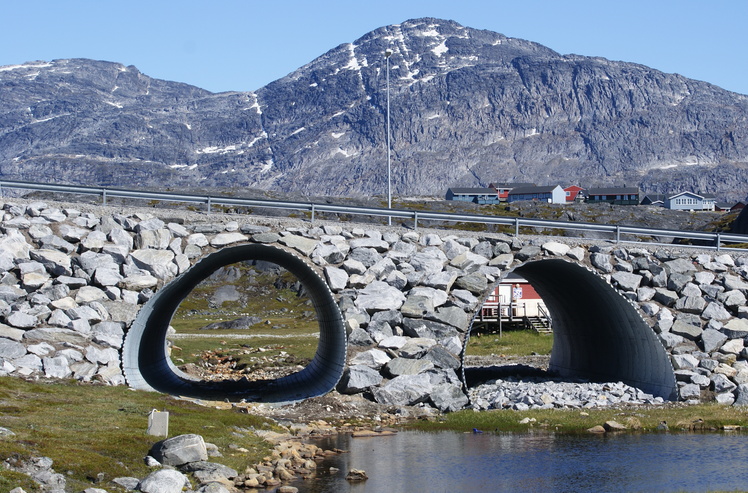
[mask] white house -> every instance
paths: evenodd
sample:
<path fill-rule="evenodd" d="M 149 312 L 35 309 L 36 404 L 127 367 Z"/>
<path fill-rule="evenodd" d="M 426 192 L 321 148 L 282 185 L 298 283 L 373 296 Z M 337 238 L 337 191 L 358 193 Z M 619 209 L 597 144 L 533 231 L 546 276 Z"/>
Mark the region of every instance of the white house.
<path fill-rule="evenodd" d="M 716 197 L 712 194 L 699 194 L 692 192 L 682 192 L 680 193 L 668 196 L 665 201 L 665 207 L 669 209 L 695 211 L 715 211 Z"/>
<path fill-rule="evenodd" d="M 508 194 L 507 199 L 508 202 L 512 202 L 526 200 L 539 201 L 557 204 L 566 204 L 566 193 L 562 187 L 558 185 L 553 186 L 535 187 L 520 187 L 512 189 Z"/>

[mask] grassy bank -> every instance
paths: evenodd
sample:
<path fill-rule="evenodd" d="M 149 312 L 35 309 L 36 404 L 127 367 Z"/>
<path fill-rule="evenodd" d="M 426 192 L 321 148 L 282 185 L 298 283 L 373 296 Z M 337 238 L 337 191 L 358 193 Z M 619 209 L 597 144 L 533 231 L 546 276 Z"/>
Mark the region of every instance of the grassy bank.
<path fill-rule="evenodd" d="M 632 432 L 659 432 L 658 425 L 663 421 L 667 423 L 670 432 L 740 431 L 737 428 L 748 432 L 748 408 L 728 406 L 711 403 L 691 406 L 673 403 L 661 406 L 608 409 L 592 409 L 588 410 L 570 409 L 530 410 L 526 411 L 498 410 L 477 412 L 470 410 L 465 410 L 447 414 L 434 421 L 420 421 L 409 423 L 409 428 L 427 431 L 450 431 L 470 432 L 476 429 L 486 432 L 513 432 L 546 431 L 564 433 L 586 433 L 589 428 L 612 420 L 624 425 Z"/>
<path fill-rule="evenodd" d="M 248 431 L 251 427 L 270 429 L 274 426 L 269 420 L 235 411 L 200 406 L 191 402 L 156 393 L 135 391 L 122 387 L 110 387 L 73 383 L 31 383 L 18 378 L 2 377 L 0 381 L 0 426 L 11 430 L 15 436 L 0 437 L 0 460 L 11 458 L 25 459 L 43 456 L 53 458 L 55 471 L 65 474 L 71 489 L 77 491 L 91 486 L 91 479 L 103 473 L 104 482 L 120 476 L 145 477 L 151 470 L 142 462 L 152 445 L 162 438 L 146 435 L 149 412 L 154 409 L 169 411 L 169 436 L 191 433 L 202 435 L 207 442 L 217 445 L 223 454 L 220 462 L 241 471 L 268 454 L 270 448 L 267 443 Z M 37 491 L 29 479 L 0 467 L 0 491 L 7 491 L 19 485 L 28 491 Z"/>
<path fill-rule="evenodd" d="M 504 331 L 500 336 L 498 333 L 480 334 L 475 334 L 470 337 L 466 351 L 466 355 L 480 356 L 497 355 L 526 356 L 534 354 L 545 355 L 550 354 L 553 342 L 553 338 L 552 334 L 543 334 L 530 330 L 514 330 L 510 331 Z"/>

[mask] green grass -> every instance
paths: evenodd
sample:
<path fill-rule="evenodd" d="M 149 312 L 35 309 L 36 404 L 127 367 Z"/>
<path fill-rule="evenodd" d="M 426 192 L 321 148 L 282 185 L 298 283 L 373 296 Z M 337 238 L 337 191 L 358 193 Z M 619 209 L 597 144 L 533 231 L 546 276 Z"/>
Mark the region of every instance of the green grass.
<path fill-rule="evenodd" d="M 273 428 L 273 424 L 265 419 L 235 411 L 202 406 L 158 393 L 134 391 L 124 387 L 111 387 L 69 382 L 39 384 L 4 376 L 0 380 L 0 426 L 10 429 L 16 435 L 0 439 L 0 461 L 9 458 L 51 457 L 55 471 L 65 474 L 71 491 L 79 491 L 91 486 L 91 479 L 103 472 L 106 481 L 121 476 L 143 477 L 151 471 L 142 462 L 152 445 L 163 438 L 146 435 L 148 413 L 153 409 L 169 411 L 169 436 L 191 433 L 202 435 L 207 442 L 216 444 L 223 454 L 220 462 L 241 471 L 270 453 L 269 444 L 246 430 L 250 428 Z M 18 475 L 0 467 L 0 491 L 7 491 L 21 484 L 26 490 L 28 483 L 19 480 Z M 247 449 L 246 453 L 237 452 L 230 444 Z"/>
<path fill-rule="evenodd" d="M 288 354 L 285 360 L 287 366 L 298 365 L 306 366 L 314 356 L 318 345 L 318 339 L 315 335 L 309 336 L 300 335 L 295 337 L 286 338 L 266 337 L 262 336 L 244 339 L 228 338 L 224 339 L 206 338 L 181 338 L 173 340 L 174 345 L 171 355 L 172 360 L 178 365 L 190 363 L 198 364 L 205 359 L 204 353 L 211 352 L 224 357 L 231 357 L 238 367 L 247 367 L 251 369 L 256 369 L 264 365 L 268 358 L 275 358 L 284 353 Z"/>
<path fill-rule="evenodd" d="M 198 364 L 210 358 L 231 358 L 237 368 L 256 369 L 268 364 L 268 358 L 275 358 L 274 364 L 280 363 L 276 358 L 283 352 L 289 354 L 280 362 L 282 366 L 306 365 L 314 356 L 318 343 L 317 335 L 319 328 L 315 312 L 308 297 L 284 286 L 292 285 L 298 280 L 284 269 L 281 273 L 259 272 L 247 263 L 237 263 L 228 267 L 241 273 L 240 277 L 231 281 L 207 279 L 201 283 L 182 301 L 171 322 L 178 335 L 189 335 L 189 338 L 171 337 L 173 348 L 171 357 L 175 364 L 180 365 L 191 363 Z M 257 316 L 263 321 L 245 329 L 220 329 L 200 330 L 210 323 L 233 320 L 243 316 Z M 229 300 L 216 307 L 210 298 L 221 285 L 233 284 L 241 295 L 240 300 Z"/>
<path fill-rule="evenodd" d="M 496 334 L 471 334 L 465 354 L 479 356 L 497 355 L 514 356 L 528 356 L 533 354 L 548 355 L 551 351 L 553 340 L 552 334 L 542 334 L 529 330 L 514 330 L 510 331 L 504 331 L 502 335 Z"/>
<path fill-rule="evenodd" d="M 463 432 L 469 432 L 476 428 L 485 432 L 515 432 L 544 431 L 564 433 L 582 433 L 596 425 L 601 425 L 607 421 L 614 420 L 622 424 L 631 426 L 632 431 L 654 432 L 661 421 L 667 422 L 671 432 L 720 431 L 724 426 L 737 425 L 748 431 L 748 415 L 743 408 L 710 403 L 690 406 L 679 404 L 674 404 L 656 407 L 643 407 L 627 409 L 596 409 L 586 410 L 572 409 L 530 410 L 526 411 L 496 410 L 477 412 L 470 410 L 463 410 L 447 414 L 434 421 L 415 421 L 408 424 L 408 428 L 426 431 L 436 431 L 449 430 Z M 530 418 L 536 421 L 523 424 L 519 423 L 525 418 Z M 691 423 L 700 419 L 704 421 L 695 426 Z"/>

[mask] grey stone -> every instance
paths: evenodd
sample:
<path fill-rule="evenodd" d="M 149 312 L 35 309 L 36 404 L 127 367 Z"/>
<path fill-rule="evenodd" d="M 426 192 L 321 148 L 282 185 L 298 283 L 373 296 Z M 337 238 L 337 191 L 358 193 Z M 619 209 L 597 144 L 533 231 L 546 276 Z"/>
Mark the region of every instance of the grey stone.
<path fill-rule="evenodd" d="M 728 337 L 721 332 L 713 329 L 705 329 L 701 335 L 702 345 L 705 352 L 710 353 L 714 351 L 719 348 L 727 341 Z"/>
<path fill-rule="evenodd" d="M 13 340 L 2 338 L 0 338 L 0 359 L 10 360 L 14 360 L 23 356 L 27 353 L 26 348 L 22 343 Z"/>
<path fill-rule="evenodd" d="M 224 465 L 205 461 L 189 462 L 181 468 L 183 472 L 188 472 L 193 473 L 194 477 L 201 483 L 222 482 L 236 478 L 238 474 L 236 470 Z"/>
<path fill-rule="evenodd" d="M 17 367 L 17 372 L 24 376 L 29 376 L 35 373 L 43 371 L 43 364 L 41 359 L 36 355 L 29 353 L 12 361 L 12 364 Z"/>
<path fill-rule="evenodd" d="M 76 249 L 76 245 L 73 244 L 57 236 L 53 235 L 43 237 L 38 241 L 43 249 L 57 250 L 66 254 L 72 254 Z"/>
<path fill-rule="evenodd" d="M 678 294 L 674 291 L 664 288 L 658 287 L 655 294 L 653 299 L 658 302 L 666 306 L 672 306 L 676 303 L 679 298 Z"/>
<path fill-rule="evenodd" d="M 430 274 L 422 281 L 424 286 L 443 291 L 449 291 L 456 280 L 458 276 L 458 273 L 453 271 L 442 271 Z"/>
<path fill-rule="evenodd" d="M 454 326 L 428 320 L 408 318 L 403 318 L 403 331 L 405 335 L 412 337 L 419 337 L 431 339 L 438 341 L 447 338 L 460 335 L 458 330 Z"/>
<path fill-rule="evenodd" d="M 439 235 L 433 233 L 429 233 L 424 235 L 420 240 L 420 243 L 425 246 L 438 246 L 443 244 L 443 241 Z"/>
<path fill-rule="evenodd" d="M 409 317 L 419 318 L 429 313 L 433 312 L 434 308 L 431 297 L 424 296 L 412 295 L 407 297 L 400 310 L 403 315 Z"/>
<path fill-rule="evenodd" d="M 389 337 L 385 338 L 378 342 L 378 346 L 389 349 L 394 349 L 399 350 L 408 342 L 408 338 L 401 336 L 394 335 Z"/>
<path fill-rule="evenodd" d="M 485 276 L 476 273 L 458 277 L 454 284 L 460 288 L 465 289 L 475 294 L 484 294 L 488 288 L 488 281 Z"/>
<path fill-rule="evenodd" d="M 671 359 L 673 366 L 673 368 L 677 370 L 682 369 L 691 369 L 696 368 L 699 364 L 699 360 L 693 356 L 689 354 L 675 354 L 671 355 Z"/>
<path fill-rule="evenodd" d="M 152 448 L 149 454 L 162 464 L 172 466 L 180 466 L 191 462 L 206 461 L 208 458 L 206 446 L 202 436 L 194 434 L 184 434 L 158 442 Z"/>
<path fill-rule="evenodd" d="M 92 302 L 97 301 L 107 300 L 108 298 L 107 294 L 102 290 L 94 286 L 82 286 L 78 291 L 75 297 L 76 303 L 81 304 L 88 304 Z"/>
<path fill-rule="evenodd" d="M 443 346 L 439 344 L 430 348 L 424 356 L 424 359 L 431 361 L 436 368 L 449 369 L 456 369 L 460 367 L 460 360 Z"/>
<path fill-rule="evenodd" d="M 162 250 L 167 249 L 173 238 L 171 232 L 167 229 L 161 228 L 163 229 L 151 230 L 144 230 L 137 233 L 134 238 L 133 245 L 135 249 L 153 249 Z"/>
<path fill-rule="evenodd" d="M 335 292 L 345 289 L 347 285 L 349 277 L 345 270 L 336 267 L 326 266 L 324 270 L 325 276 L 329 285 L 331 290 Z"/>
<path fill-rule="evenodd" d="M 121 324 L 113 321 L 103 321 L 92 327 L 92 340 L 99 344 L 103 344 L 115 348 L 121 348 L 124 337 L 124 331 Z"/>
<path fill-rule="evenodd" d="M 447 260 L 443 253 L 439 256 L 428 252 L 419 252 L 412 257 L 409 263 L 420 273 L 428 278 L 433 274 L 436 274 L 442 272 L 443 267 Z"/>
<path fill-rule="evenodd" d="M 316 246 L 311 258 L 319 258 L 328 264 L 339 264 L 345 260 L 345 254 L 337 245 L 331 244 L 321 243 Z"/>
<path fill-rule="evenodd" d="M 362 275 L 366 272 L 367 268 L 362 262 L 357 260 L 352 259 L 348 259 L 343 262 L 342 267 L 349 275 L 355 274 Z"/>
<path fill-rule="evenodd" d="M 739 355 L 743 350 L 745 348 L 743 339 L 732 339 L 726 342 L 720 349 L 721 352 L 727 354 L 732 354 Z"/>
<path fill-rule="evenodd" d="M 734 383 L 725 375 L 716 373 L 711 376 L 711 380 L 714 392 L 718 394 L 725 392 L 730 392 L 738 386 Z"/>
<path fill-rule="evenodd" d="M 57 276 L 64 275 L 72 275 L 70 256 L 58 250 L 42 249 L 30 251 L 30 257 L 34 260 L 41 262 L 45 267 L 49 273 Z"/>
<path fill-rule="evenodd" d="M 190 490 L 191 486 L 187 477 L 182 473 L 176 470 L 170 469 L 162 469 L 153 472 L 141 480 L 137 486 L 137 490 L 143 493 L 181 493 L 186 488 Z"/>
<path fill-rule="evenodd" d="M 391 377 L 395 377 L 403 375 L 417 375 L 433 368 L 434 368 L 434 363 L 426 359 L 415 359 L 398 357 L 389 361 L 384 367 L 385 372 Z"/>
<path fill-rule="evenodd" d="M 599 252 L 595 252 L 590 254 L 590 261 L 593 266 L 601 270 L 602 272 L 607 273 L 613 272 L 614 268 L 611 262 L 611 256 L 608 254 Z"/>
<path fill-rule="evenodd" d="M 305 237 L 293 234 L 287 234 L 279 239 L 280 243 L 294 249 L 307 256 L 311 256 L 312 253 L 317 246 L 320 240 Z"/>
<path fill-rule="evenodd" d="M 731 318 L 731 314 L 720 304 L 716 302 L 710 302 L 706 307 L 700 315 L 706 319 L 722 321 Z"/>
<path fill-rule="evenodd" d="M 136 266 L 149 272 L 158 279 L 163 280 L 168 280 L 177 275 L 177 266 L 172 262 L 175 256 L 172 251 L 166 250 L 143 249 L 133 251 L 130 256 Z"/>
<path fill-rule="evenodd" d="M 210 241 L 210 245 L 216 248 L 219 248 L 236 243 L 246 242 L 248 239 L 248 237 L 241 233 L 237 232 L 227 232 L 225 233 L 220 233 L 214 236 Z"/>
<path fill-rule="evenodd" d="M 417 358 L 421 358 L 429 349 L 437 344 L 436 340 L 424 337 L 412 337 L 400 348 L 398 352 L 402 357 L 414 359 Z"/>
<path fill-rule="evenodd" d="M 430 398 L 435 407 L 444 412 L 455 412 L 468 406 L 469 402 L 468 398 L 459 385 L 445 383 L 443 384 L 434 385 L 430 393 Z"/>
<path fill-rule="evenodd" d="M 118 485 L 126 490 L 135 490 L 137 487 L 140 481 L 139 479 L 132 477 L 119 477 L 112 479 L 112 483 L 114 483 Z"/>
<path fill-rule="evenodd" d="M 626 272 L 615 272 L 611 277 L 614 282 L 619 287 L 625 291 L 635 292 L 639 287 L 643 276 Z"/>
<path fill-rule="evenodd" d="M 748 406 L 748 384 L 744 383 L 739 385 L 736 390 L 736 398 L 733 405 L 740 406 Z"/>
<path fill-rule="evenodd" d="M 514 255 L 518 260 L 523 262 L 540 255 L 542 251 L 540 247 L 533 245 L 525 245 Z"/>
<path fill-rule="evenodd" d="M 85 358 L 92 363 L 105 365 L 111 363 L 119 361 L 119 352 L 113 348 L 101 348 L 90 344 L 85 351 Z"/>
<path fill-rule="evenodd" d="M 672 273 L 668 278 L 667 284 L 667 288 L 673 291 L 680 293 L 684 288 L 687 284 L 691 282 L 693 278 L 689 275 L 676 273 Z"/>
<path fill-rule="evenodd" d="M 11 285 L 0 285 L 0 300 L 9 303 L 13 303 L 21 298 L 26 296 L 26 291 L 17 286 Z"/>
<path fill-rule="evenodd" d="M 405 296 L 402 292 L 382 281 L 375 281 L 361 290 L 354 304 L 359 308 L 370 311 L 399 310 L 405 301 Z"/>
<path fill-rule="evenodd" d="M 672 273 L 680 273 L 682 274 L 695 272 L 697 269 L 692 262 L 684 258 L 679 258 L 664 262 L 664 266 Z"/>
<path fill-rule="evenodd" d="M 384 321 L 376 320 L 378 321 L 371 320 L 366 329 L 367 333 L 371 336 L 372 340 L 377 343 L 386 338 L 390 337 L 394 335 L 392 328 L 388 322 Z"/>
<path fill-rule="evenodd" d="M 553 241 L 542 244 L 544 245 L 541 247 L 544 252 L 545 251 L 554 256 L 564 256 L 570 251 L 571 247 L 566 244 Z"/>
<path fill-rule="evenodd" d="M 737 290 L 724 292 L 719 296 L 719 300 L 723 303 L 725 307 L 735 310 L 742 306 L 746 305 L 746 296 L 742 292 Z"/>
<path fill-rule="evenodd" d="M 433 388 L 428 374 L 422 373 L 417 375 L 404 375 L 394 378 L 382 386 L 373 388 L 372 391 L 375 401 L 381 404 L 396 406 L 408 406 L 427 401 Z"/>
<path fill-rule="evenodd" d="M 719 330 L 730 338 L 743 338 L 748 337 L 748 320 L 744 319 L 731 319 Z"/>
<path fill-rule="evenodd" d="M 16 328 L 0 323 L 0 340 L 7 339 L 19 342 L 21 341 L 25 332 L 24 330 Z"/>
<path fill-rule="evenodd" d="M 351 359 L 350 364 L 353 366 L 366 366 L 373 369 L 378 370 L 392 359 L 384 351 L 374 348 L 369 350 L 359 353 Z"/>
<path fill-rule="evenodd" d="M 679 388 L 679 394 L 681 399 L 684 400 L 699 399 L 701 395 L 701 390 L 699 386 L 695 384 L 686 384 Z"/>
<path fill-rule="evenodd" d="M 7 324 L 11 326 L 23 329 L 35 328 L 38 323 L 37 317 L 28 314 L 24 312 L 15 311 L 10 314 L 6 319 Z"/>
<path fill-rule="evenodd" d="M 364 329 L 358 328 L 354 328 L 349 335 L 349 344 L 356 346 L 369 346 L 375 343 L 374 342 L 368 333 Z"/>
<path fill-rule="evenodd" d="M 352 365 L 347 367 L 337 387 L 338 391 L 345 394 L 353 394 L 362 392 L 369 388 L 377 386 L 383 381 L 383 377 L 377 370 L 365 365 Z"/>
<path fill-rule="evenodd" d="M 42 358 L 42 361 L 45 377 L 49 378 L 64 379 L 70 377 L 72 374 L 72 370 L 70 369 L 68 360 L 63 356 L 51 357 L 53 358 L 48 357 Z"/>
<path fill-rule="evenodd" d="M 457 328 L 461 331 L 466 331 L 469 323 L 468 314 L 461 308 L 457 306 L 450 306 L 446 307 L 442 307 L 438 308 L 433 312 L 425 314 L 426 319 L 453 326 Z"/>
<path fill-rule="evenodd" d="M 475 272 L 482 266 L 486 266 L 490 260 L 485 257 L 469 251 L 466 251 L 451 260 L 449 264 L 455 267 L 464 273 L 470 273 Z"/>
<path fill-rule="evenodd" d="M 686 296 L 677 300 L 674 306 L 675 309 L 683 312 L 688 313 L 701 314 L 707 306 L 707 302 L 703 298 L 699 297 L 690 296 Z"/>
<path fill-rule="evenodd" d="M 488 265 L 491 266 L 497 267 L 502 270 L 507 270 L 514 262 L 514 255 L 510 253 L 505 253 L 497 256 L 490 260 Z"/>

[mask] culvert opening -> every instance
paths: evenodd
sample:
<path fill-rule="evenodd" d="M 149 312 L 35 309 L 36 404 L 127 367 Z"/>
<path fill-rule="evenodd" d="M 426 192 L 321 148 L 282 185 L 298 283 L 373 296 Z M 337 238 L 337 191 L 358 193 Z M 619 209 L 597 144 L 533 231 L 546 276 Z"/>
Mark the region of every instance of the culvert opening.
<path fill-rule="evenodd" d="M 167 341 L 171 361 L 181 371 L 195 378 L 212 381 L 245 379 L 252 381 L 281 378 L 302 370 L 313 360 L 319 337 L 316 317 L 311 298 L 295 276 L 277 264 L 260 260 L 249 260 L 220 267 L 197 285 L 180 304 L 172 319 Z"/>
<path fill-rule="evenodd" d="M 250 244 L 223 249 L 207 256 L 157 292 L 141 310 L 128 332 L 123 349 L 123 368 L 130 387 L 198 398 L 275 402 L 292 401 L 321 395 L 334 388 L 342 374 L 345 363 L 347 342 L 341 314 L 325 281 L 305 262 L 287 251 L 266 245 Z"/>
<path fill-rule="evenodd" d="M 530 283 L 515 272 L 510 272 L 501 281 L 492 288 L 474 318 L 465 351 L 466 381 L 467 385 L 472 387 L 488 380 L 505 376 L 543 376 L 547 374 L 553 340 L 552 329 L 552 319 L 542 298 Z"/>
<path fill-rule="evenodd" d="M 633 305 L 603 279 L 582 266 L 558 258 L 528 262 L 514 269 L 512 273 L 527 280 L 542 299 L 552 320 L 553 338 L 547 369 L 547 377 L 595 382 L 620 382 L 654 396 L 669 400 L 676 398 L 676 386 L 674 372 L 667 353 L 655 334 Z M 466 385 L 486 378 L 485 369 L 465 367 Z M 498 367 L 493 378 L 502 378 L 501 374 L 510 374 L 512 369 Z M 472 327 L 465 354 L 470 355 L 469 348 L 473 333 Z M 485 373 L 478 380 L 474 377 L 481 371 Z"/>

